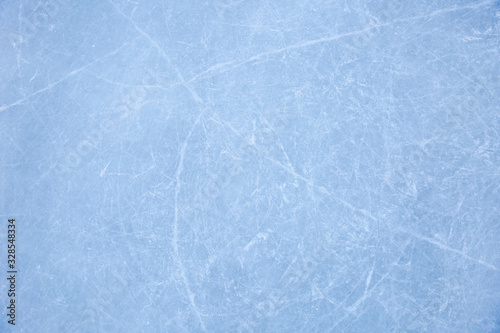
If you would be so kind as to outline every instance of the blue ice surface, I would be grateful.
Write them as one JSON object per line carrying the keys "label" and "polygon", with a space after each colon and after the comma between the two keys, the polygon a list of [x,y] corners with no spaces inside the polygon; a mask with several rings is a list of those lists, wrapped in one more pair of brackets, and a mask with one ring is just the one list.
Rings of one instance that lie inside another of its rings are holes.
{"label": "blue ice surface", "polygon": [[[0,218],[1,332],[496,332],[500,331],[500,66],[500,2],[464,0],[384,1],[364,0],[246,1],[242,0],[186,1],[133,1],[7,0],[0,2]],[[7,323],[6,245],[7,219],[15,217],[17,225],[17,315],[15,328]]]}

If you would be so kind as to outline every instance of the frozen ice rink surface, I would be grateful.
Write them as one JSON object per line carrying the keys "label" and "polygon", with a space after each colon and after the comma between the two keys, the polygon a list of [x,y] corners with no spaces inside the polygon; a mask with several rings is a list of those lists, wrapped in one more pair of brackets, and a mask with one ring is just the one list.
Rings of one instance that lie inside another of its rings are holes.
{"label": "frozen ice rink surface", "polygon": [[[1,307],[0,332],[498,332],[500,328],[500,46],[500,2],[464,0],[386,1],[296,1],[238,0],[134,1],[6,0],[0,2],[0,125]],[[18,266],[16,327],[6,323],[7,218],[16,217]]]}

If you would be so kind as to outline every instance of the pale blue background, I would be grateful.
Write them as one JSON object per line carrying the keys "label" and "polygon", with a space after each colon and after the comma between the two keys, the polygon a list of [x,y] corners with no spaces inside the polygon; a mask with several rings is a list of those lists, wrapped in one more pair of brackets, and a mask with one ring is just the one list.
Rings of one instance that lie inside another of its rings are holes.
{"label": "pale blue background", "polygon": [[[254,1],[232,0],[204,1],[135,1],[5,0],[0,3],[0,210],[4,235],[8,217],[18,219],[18,332],[498,332],[500,328],[500,231],[499,2],[463,0],[390,1]],[[3,310],[0,331],[6,331],[6,285],[3,277],[0,292]],[[1,272],[6,272],[6,236],[0,237]]]}

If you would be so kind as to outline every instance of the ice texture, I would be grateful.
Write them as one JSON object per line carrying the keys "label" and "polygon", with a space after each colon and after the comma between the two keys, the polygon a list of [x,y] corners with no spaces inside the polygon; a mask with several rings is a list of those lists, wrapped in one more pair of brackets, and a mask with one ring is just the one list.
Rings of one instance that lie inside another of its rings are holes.
{"label": "ice texture", "polygon": [[[134,1],[6,0],[0,2],[0,217],[0,282],[0,332],[461,332],[500,332],[500,1],[464,0],[382,1],[368,0],[278,0]],[[7,218],[17,220],[18,286],[16,328],[6,322]]]}

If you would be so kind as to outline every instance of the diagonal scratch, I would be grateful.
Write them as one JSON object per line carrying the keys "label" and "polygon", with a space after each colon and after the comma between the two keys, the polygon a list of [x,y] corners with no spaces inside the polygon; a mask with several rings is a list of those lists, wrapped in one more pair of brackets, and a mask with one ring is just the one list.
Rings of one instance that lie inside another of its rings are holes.
{"label": "diagonal scratch", "polygon": [[482,260],[474,258],[467,254],[462,251],[455,249],[436,240],[416,233],[400,228],[399,229],[400,231],[408,234],[419,240],[425,241],[443,250],[455,253],[459,255],[468,260],[472,261],[496,271],[500,270],[495,266]]}
{"label": "diagonal scratch", "polygon": [[0,108],[0,113],[10,108],[21,104],[35,96],[36,96],[46,91],[51,90],[55,86],[65,81],[71,77],[83,71],[88,67],[101,60],[115,54],[129,43],[125,43],[113,51],[99,58],[94,60],[87,64],[79,68],[74,70],[67,74],[62,78],[50,84],[45,87],[34,92],[29,95],[18,100],[8,105],[2,105]]}
{"label": "diagonal scratch", "polygon": [[159,53],[168,63],[175,71],[177,75],[179,80],[182,84],[191,94],[194,100],[199,103],[202,103],[203,101],[190,85],[187,83],[177,67],[173,66],[170,58],[155,40],[148,34],[137,25],[132,19],[125,15],[115,3],[110,0],[108,0],[115,8],[119,14],[129,21],[140,34],[149,41],[149,42]]}
{"label": "diagonal scratch", "polygon": [[414,16],[395,20],[391,22],[379,24],[370,25],[363,29],[339,34],[334,35],[312,40],[301,42],[274,50],[257,54],[245,60],[237,61],[231,61],[217,64],[210,67],[204,71],[196,75],[186,82],[190,83],[213,72],[222,72],[237,68],[254,61],[261,60],[270,56],[292,50],[305,48],[310,46],[330,42],[344,38],[361,34],[366,33],[375,28],[380,28],[390,26],[396,23],[412,21],[424,18],[432,17],[461,10],[472,9],[478,8],[484,6],[493,4],[493,1],[489,0],[477,4],[459,7],[455,6],[450,8],[437,10],[425,15]]}

